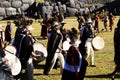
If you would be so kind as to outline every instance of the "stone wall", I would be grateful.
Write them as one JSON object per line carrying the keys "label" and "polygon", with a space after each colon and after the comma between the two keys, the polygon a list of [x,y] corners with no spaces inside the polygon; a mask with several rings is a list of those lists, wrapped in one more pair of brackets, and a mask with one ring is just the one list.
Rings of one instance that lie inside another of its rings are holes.
{"label": "stone wall", "polygon": [[19,14],[22,15],[20,14],[24,14],[25,10],[27,10],[34,2],[34,0],[0,0],[0,19],[8,18],[8,17]]}

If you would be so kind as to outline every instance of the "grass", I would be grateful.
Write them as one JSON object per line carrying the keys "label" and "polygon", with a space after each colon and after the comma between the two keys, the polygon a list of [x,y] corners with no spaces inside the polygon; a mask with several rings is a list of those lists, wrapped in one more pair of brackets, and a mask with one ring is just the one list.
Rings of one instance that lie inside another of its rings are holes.
{"label": "grass", "polygon": [[[85,77],[85,80],[110,80],[110,77],[107,75],[113,71],[115,66],[114,65],[113,59],[114,57],[113,39],[114,31],[111,32],[104,32],[97,34],[100,36],[104,39],[105,43],[105,47],[101,50],[99,51],[95,51],[95,61],[96,67],[89,67],[88,65],[86,75]],[[55,69],[52,70],[51,75],[47,76],[43,75],[43,70],[45,61],[39,63],[37,68],[34,69],[34,76],[35,80],[61,80],[61,76],[59,68],[57,70]],[[39,42],[44,44],[46,48],[47,40],[44,40],[40,39],[41,26],[38,22],[34,22],[33,25],[33,26],[35,29],[33,30],[33,34],[39,41]],[[72,27],[73,27],[77,28],[78,24],[76,18],[72,17],[73,18],[66,18],[65,21],[66,21],[65,28],[70,29]],[[13,31],[12,36],[14,37],[15,30],[16,28],[14,24],[12,24]],[[0,21],[0,24],[4,26],[3,28],[5,28],[6,22],[7,21]],[[114,29],[116,26],[116,24],[118,20],[118,17],[116,17],[115,22]],[[103,22],[100,22],[100,27],[102,30],[103,26]],[[116,80],[120,80],[120,79],[119,75],[116,79]],[[89,58],[88,61],[89,63]]]}

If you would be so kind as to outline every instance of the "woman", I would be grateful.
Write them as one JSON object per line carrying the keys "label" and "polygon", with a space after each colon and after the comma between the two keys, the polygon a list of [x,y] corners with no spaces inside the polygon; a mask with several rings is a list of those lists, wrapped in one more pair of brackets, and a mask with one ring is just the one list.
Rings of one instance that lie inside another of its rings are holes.
{"label": "woman", "polygon": [[11,22],[9,21],[8,20],[7,25],[5,29],[5,41],[9,42],[8,43],[8,44],[11,43],[12,36],[10,35],[12,35],[12,31]]}

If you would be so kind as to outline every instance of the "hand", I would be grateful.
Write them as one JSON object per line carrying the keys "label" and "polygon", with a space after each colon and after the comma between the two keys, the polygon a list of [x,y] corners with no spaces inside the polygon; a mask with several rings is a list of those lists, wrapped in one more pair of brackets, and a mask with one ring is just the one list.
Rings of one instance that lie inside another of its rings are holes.
{"label": "hand", "polygon": [[8,62],[8,59],[7,58],[2,58],[3,62],[6,62],[4,63]]}

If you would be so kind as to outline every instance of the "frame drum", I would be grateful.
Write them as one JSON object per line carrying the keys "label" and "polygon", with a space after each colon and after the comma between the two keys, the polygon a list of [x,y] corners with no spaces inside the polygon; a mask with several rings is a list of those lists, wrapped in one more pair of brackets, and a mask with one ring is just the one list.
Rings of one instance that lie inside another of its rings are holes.
{"label": "frame drum", "polygon": [[34,43],[33,46],[34,50],[33,57],[34,55],[33,60],[38,63],[44,60],[45,60],[45,59],[47,56],[47,50],[44,46],[43,44],[36,42],[38,43]]}
{"label": "frame drum", "polygon": [[67,51],[70,47],[71,46],[70,41],[70,39],[68,37],[67,40],[66,39],[63,43],[63,50]]}
{"label": "frame drum", "polygon": [[6,48],[4,49],[5,53],[5,58],[9,59],[7,60],[9,61],[5,64],[9,64],[8,65],[10,68],[13,76],[15,76],[19,74],[21,70],[21,63],[17,57],[15,56],[16,50],[16,48],[10,45],[6,46]]}
{"label": "frame drum", "polygon": [[11,45],[7,45],[9,46],[6,46],[4,50],[6,54],[9,53],[14,54],[15,56],[16,52],[17,52],[15,47]]}
{"label": "frame drum", "polygon": [[103,39],[104,38],[99,37],[101,36],[95,36],[97,37],[93,38],[92,43],[92,45],[95,51],[97,51],[103,49],[105,45],[105,43]]}

